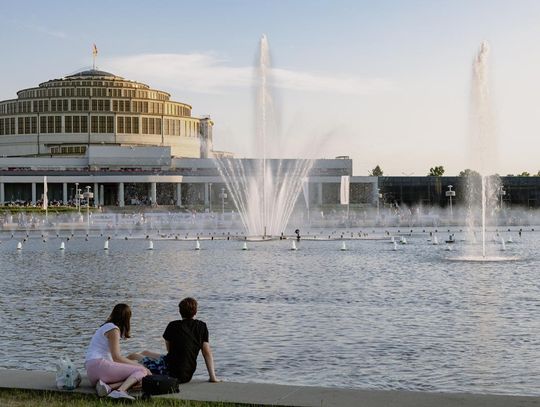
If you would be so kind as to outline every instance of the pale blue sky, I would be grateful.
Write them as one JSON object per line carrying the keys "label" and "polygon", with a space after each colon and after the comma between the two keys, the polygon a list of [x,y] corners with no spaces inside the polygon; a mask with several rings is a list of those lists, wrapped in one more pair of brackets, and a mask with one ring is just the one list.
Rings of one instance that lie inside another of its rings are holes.
{"label": "pale blue sky", "polygon": [[253,91],[250,84],[260,34],[267,33],[271,45],[274,67],[282,70],[282,83],[276,95],[282,114],[282,131],[295,156],[301,150],[312,156],[350,155],[355,161],[355,174],[362,175],[379,163],[388,174],[414,173],[423,176],[432,165],[443,164],[451,175],[466,167],[468,93],[472,59],[481,41],[488,40],[491,46],[493,87],[501,160],[498,172],[539,171],[540,165],[534,153],[540,149],[540,107],[537,96],[540,91],[540,2],[536,1],[278,1],[156,1],[151,3],[147,1],[2,1],[0,5],[0,35],[3,56],[0,65],[0,99],[13,98],[17,90],[71,73],[91,64],[91,44],[96,43],[99,49],[98,67],[170,92],[174,99],[192,104],[196,115],[209,114],[215,119],[215,147],[247,156],[246,140],[253,131]]}

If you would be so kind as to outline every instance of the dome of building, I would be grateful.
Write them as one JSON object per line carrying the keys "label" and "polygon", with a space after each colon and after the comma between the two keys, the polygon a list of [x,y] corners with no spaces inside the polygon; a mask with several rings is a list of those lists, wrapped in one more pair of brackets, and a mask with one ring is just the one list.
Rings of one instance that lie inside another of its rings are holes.
{"label": "dome of building", "polygon": [[0,156],[84,155],[91,145],[132,146],[150,146],[171,147],[171,156],[193,158],[208,157],[212,142],[212,122],[208,117],[196,118],[191,115],[192,107],[188,104],[171,100],[169,93],[152,88],[145,84],[127,79],[102,70],[89,69],[58,79],[54,79],[41,83],[36,87],[17,91],[17,99],[0,101]]}
{"label": "dome of building", "polygon": [[71,75],[66,76],[69,77],[88,76],[109,77],[117,77],[117,76],[111,73],[95,69],[91,69],[87,70],[81,71]]}

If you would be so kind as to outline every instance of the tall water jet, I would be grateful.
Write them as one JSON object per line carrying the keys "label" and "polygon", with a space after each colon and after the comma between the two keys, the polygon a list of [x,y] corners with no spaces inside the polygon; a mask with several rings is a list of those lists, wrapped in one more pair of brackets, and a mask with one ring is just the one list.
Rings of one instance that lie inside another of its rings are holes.
{"label": "tall water jet", "polygon": [[493,105],[489,81],[489,66],[488,62],[489,52],[489,44],[483,41],[473,61],[471,92],[470,117],[470,137],[471,147],[470,166],[479,170],[479,175],[471,171],[467,177],[468,203],[468,210],[467,221],[470,234],[474,234],[475,222],[478,203],[480,204],[480,219],[482,242],[482,257],[486,258],[486,225],[493,219],[496,206],[496,194],[499,189],[500,182],[498,178],[492,175],[496,172],[497,156],[497,142],[494,121]]}
{"label": "tall water jet", "polygon": [[224,157],[218,158],[218,168],[236,207],[248,236],[261,236],[265,238],[279,235],[285,230],[297,200],[302,190],[302,185],[312,166],[312,160],[304,159],[287,160],[286,144],[278,142],[279,133],[277,129],[273,95],[273,78],[267,37],[263,35],[260,41],[258,63],[256,69],[257,93],[256,102],[255,128],[252,154],[255,159],[236,160]]}

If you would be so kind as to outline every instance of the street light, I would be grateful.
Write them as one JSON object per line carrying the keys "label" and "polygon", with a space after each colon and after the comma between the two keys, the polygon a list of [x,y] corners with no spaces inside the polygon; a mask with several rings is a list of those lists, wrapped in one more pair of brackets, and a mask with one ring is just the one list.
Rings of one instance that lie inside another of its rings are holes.
{"label": "street light", "polygon": [[379,217],[380,211],[380,204],[379,202],[383,195],[384,194],[380,193],[380,188],[377,188],[377,217]]}
{"label": "street light", "polygon": [[91,187],[89,186],[85,186],[86,190],[83,196],[86,200],[87,216],[87,220],[88,228],[90,227],[89,210],[89,201],[94,197],[94,193],[90,192]]}
{"label": "street light", "polygon": [[210,181],[209,186],[209,212],[212,213],[212,184]]}
{"label": "street light", "polygon": [[500,208],[502,211],[503,207],[503,198],[506,194],[506,191],[505,191],[503,186],[502,185],[499,187],[500,203]]}
{"label": "street light", "polygon": [[448,191],[446,191],[446,195],[449,199],[450,215],[451,218],[453,218],[453,212],[452,201],[452,197],[455,197],[456,195],[455,191],[452,190],[453,186],[452,185],[448,185]]}
{"label": "street light", "polygon": [[80,214],[79,202],[79,200],[78,196],[80,192],[78,187],[79,185],[78,181],[77,183],[74,184],[76,185],[75,192],[76,195],[75,198],[76,207],[79,211]]}

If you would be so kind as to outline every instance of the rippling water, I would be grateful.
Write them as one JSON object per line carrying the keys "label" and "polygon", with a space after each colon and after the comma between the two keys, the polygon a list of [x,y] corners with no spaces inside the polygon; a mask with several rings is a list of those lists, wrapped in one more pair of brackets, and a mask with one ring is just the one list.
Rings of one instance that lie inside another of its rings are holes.
{"label": "rippling water", "polygon": [[[54,360],[65,353],[82,366],[85,349],[93,332],[117,302],[128,302],[133,308],[132,338],[122,344],[124,353],[146,349],[163,350],[162,333],[168,321],[178,318],[177,304],[184,296],[195,296],[199,302],[199,318],[208,323],[218,376],[226,380],[361,388],[525,394],[539,395],[540,318],[539,233],[528,231],[520,240],[515,231],[504,255],[519,257],[518,261],[479,263],[449,261],[465,250],[459,232],[452,251],[429,244],[427,232],[407,236],[409,244],[399,246],[397,251],[385,240],[348,240],[348,251],[340,251],[340,241],[301,241],[298,251],[290,251],[290,240],[248,244],[250,250],[242,251],[239,241],[201,241],[202,251],[194,251],[194,241],[154,240],[154,250],[148,252],[146,240],[111,239],[109,252],[103,251],[103,237],[77,237],[66,242],[66,252],[59,251],[60,239],[51,236],[44,244],[38,234],[30,238],[20,253],[15,250],[18,238],[0,234],[0,368],[53,369]],[[206,377],[204,361],[200,358],[196,376]]]}

